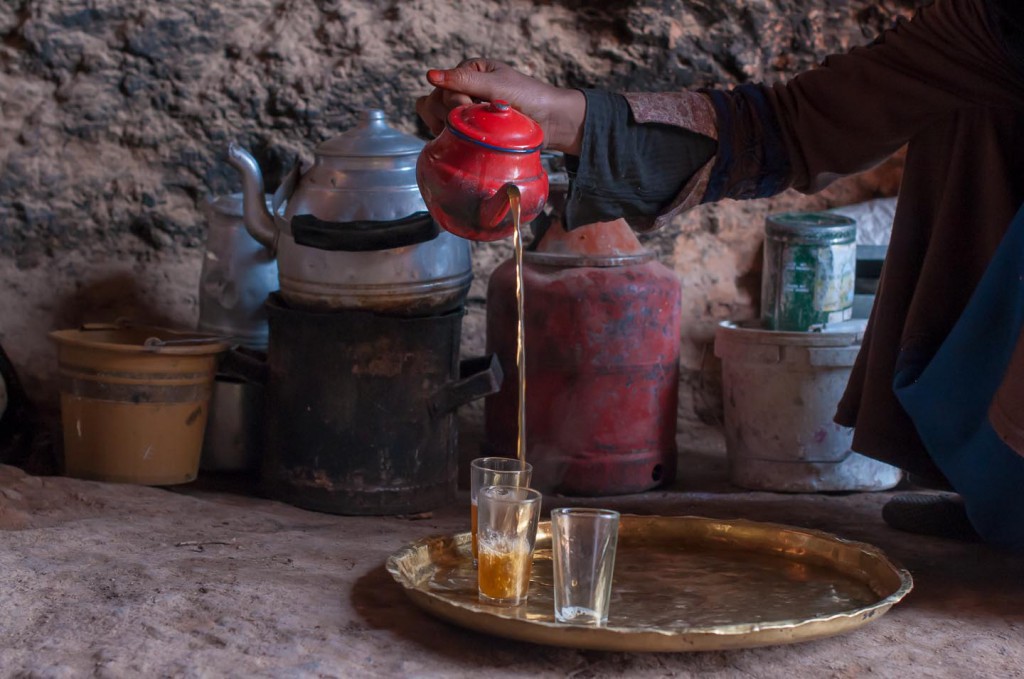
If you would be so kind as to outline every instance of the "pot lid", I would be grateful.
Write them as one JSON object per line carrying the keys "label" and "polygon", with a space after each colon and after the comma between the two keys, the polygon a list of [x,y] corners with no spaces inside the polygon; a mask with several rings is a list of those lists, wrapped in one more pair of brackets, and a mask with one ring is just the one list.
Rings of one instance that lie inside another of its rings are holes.
{"label": "pot lid", "polygon": [[418,154],[426,143],[414,136],[401,132],[388,124],[385,112],[379,109],[369,109],[361,113],[359,121],[356,127],[321,143],[315,149],[316,155],[323,156],[350,157],[376,157]]}
{"label": "pot lid", "polygon": [[539,124],[531,118],[511,107],[509,103],[503,100],[496,100],[492,102],[457,107],[450,112],[448,118],[449,129],[458,136],[486,147],[502,151],[521,153],[529,153],[539,150],[543,142],[543,132]]}
{"label": "pot lid", "polygon": [[857,222],[849,217],[830,212],[787,212],[767,216],[765,229],[766,234],[773,239],[823,245],[856,241]]}
{"label": "pot lid", "polygon": [[378,109],[363,110],[358,125],[316,146],[314,166],[300,178],[293,194],[289,197],[286,218],[289,223],[295,216],[310,215],[323,224],[334,224],[341,228],[349,222],[387,222],[404,219],[426,211],[415,176],[416,163],[425,141],[391,127],[384,112]]}

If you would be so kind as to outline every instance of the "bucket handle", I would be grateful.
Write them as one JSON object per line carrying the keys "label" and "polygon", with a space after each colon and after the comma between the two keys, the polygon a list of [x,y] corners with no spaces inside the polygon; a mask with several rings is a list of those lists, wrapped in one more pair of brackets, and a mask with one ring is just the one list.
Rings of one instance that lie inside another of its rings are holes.
{"label": "bucket handle", "polygon": [[503,372],[496,354],[466,359],[460,362],[460,379],[444,386],[432,395],[429,402],[429,410],[432,417],[436,418],[451,413],[459,407],[479,398],[495,393],[500,390],[503,379]]}
{"label": "bucket handle", "polygon": [[155,326],[137,324],[127,318],[118,318],[112,323],[84,323],[79,326],[79,330],[83,332],[121,330],[137,327],[158,330],[163,333],[174,335],[194,335],[177,339],[162,339],[156,336],[146,337],[142,345],[145,350],[156,351],[165,347],[197,345],[221,343],[226,344],[232,344],[236,338],[232,336],[214,335],[205,335],[197,337],[191,332]]}
{"label": "bucket handle", "polygon": [[206,344],[221,343],[230,344],[234,338],[230,336],[217,336],[212,335],[208,336],[165,340],[155,336],[147,337],[142,344],[145,349],[155,350],[165,347],[196,345]]}

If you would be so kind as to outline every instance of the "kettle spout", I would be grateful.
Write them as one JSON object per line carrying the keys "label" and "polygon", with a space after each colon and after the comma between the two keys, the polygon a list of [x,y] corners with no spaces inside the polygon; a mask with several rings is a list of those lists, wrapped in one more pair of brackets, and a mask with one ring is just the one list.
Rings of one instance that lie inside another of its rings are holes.
{"label": "kettle spout", "polygon": [[272,216],[267,208],[262,173],[254,157],[242,147],[233,142],[228,147],[228,163],[238,171],[242,177],[243,199],[243,220],[247,230],[254,239],[270,251],[271,255],[276,254],[277,228]]}

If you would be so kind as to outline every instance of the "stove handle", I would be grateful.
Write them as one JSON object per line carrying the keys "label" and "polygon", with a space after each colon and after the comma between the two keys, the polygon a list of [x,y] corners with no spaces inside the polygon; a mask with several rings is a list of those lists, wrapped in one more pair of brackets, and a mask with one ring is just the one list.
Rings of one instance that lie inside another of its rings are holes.
{"label": "stove handle", "polygon": [[460,379],[444,386],[431,396],[429,406],[431,416],[437,418],[454,412],[458,407],[485,396],[496,393],[500,390],[504,376],[496,353],[491,355],[466,359],[460,362]]}
{"label": "stove handle", "polygon": [[266,384],[269,374],[266,352],[240,347],[235,347],[225,353],[218,366],[218,375],[222,375],[248,383],[262,386]]}

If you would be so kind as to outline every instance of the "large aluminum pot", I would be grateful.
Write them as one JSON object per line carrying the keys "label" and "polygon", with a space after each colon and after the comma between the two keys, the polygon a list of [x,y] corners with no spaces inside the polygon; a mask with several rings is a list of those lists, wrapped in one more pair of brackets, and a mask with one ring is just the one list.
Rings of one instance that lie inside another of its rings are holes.
{"label": "large aluminum pot", "polygon": [[243,175],[244,222],[251,235],[278,258],[281,297],[289,304],[312,310],[353,309],[409,315],[438,313],[459,307],[467,294],[472,276],[469,243],[441,230],[429,216],[414,177],[416,162],[424,141],[390,127],[382,110],[365,111],[358,126],[317,146],[314,164],[302,175],[295,167],[275,194],[270,211],[265,206],[263,176],[253,156],[233,143],[229,149],[229,162]]}

